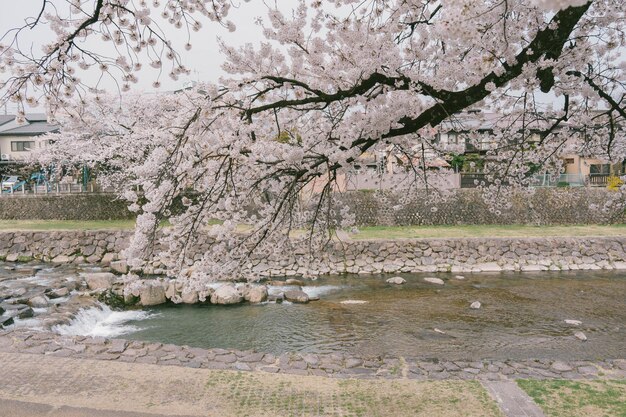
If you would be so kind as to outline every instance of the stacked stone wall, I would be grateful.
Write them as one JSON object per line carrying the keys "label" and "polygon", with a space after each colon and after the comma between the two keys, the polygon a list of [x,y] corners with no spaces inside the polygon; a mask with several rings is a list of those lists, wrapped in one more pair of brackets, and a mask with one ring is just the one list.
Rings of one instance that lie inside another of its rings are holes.
{"label": "stacked stone wall", "polygon": [[[492,208],[477,189],[457,189],[444,198],[434,199],[425,192],[416,194],[411,197],[399,192],[355,191],[336,195],[336,208],[348,207],[358,226],[391,225],[448,225],[471,224],[530,224],[534,225],[567,224],[602,224],[621,223],[625,221],[624,202],[618,198],[616,193],[600,188],[540,189],[531,194],[520,193],[504,198],[512,203],[508,208]],[[79,221],[129,219],[134,218],[134,214],[129,212],[125,201],[117,199],[111,194],[85,193],[66,195],[1,195],[0,200],[0,220],[75,220]],[[183,208],[177,200],[171,210],[174,214]]]}
{"label": "stacked stone wall", "polygon": [[128,210],[126,202],[115,198],[112,194],[101,193],[93,193],[58,195],[18,195],[1,195],[0,200],[0,220],[77,220],[81,221],[100,220],[112,220],[131,219],[136,216]]}
{"label": "stacked stone wall", "polygon": [[356,224],[360,226],[384,225],[389,226],[416,225],[509,224],[552,225],[581,224],[604,224],[623,223],[626,219],[624,212],[624,203],[615,192],[598,188],[539,189],[532,193],[520,193],[501,198],[511,202],[510,207],[494,207],[486,201],[480,191],[473,189],[459,189],[443,197],[437,198],[424,192],[410,197],[398,192],[370,191],[358,191],[345,193],[338,197],[338,207],[347,206],[355,217]]}

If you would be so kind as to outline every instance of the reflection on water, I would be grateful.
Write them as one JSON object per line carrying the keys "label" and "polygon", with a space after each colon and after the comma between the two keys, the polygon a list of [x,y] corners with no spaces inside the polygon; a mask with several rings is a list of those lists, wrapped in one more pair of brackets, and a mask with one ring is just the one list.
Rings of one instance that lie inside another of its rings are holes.
{"label": "reflection on water", "polygon": [[[277,353],[291,351],[327,353],[340,351],[363,355],[400,356],[419,358],[472,359],[518,359],[541,358],[578,359],[626,358],[626,275],[618,272],[580,272],[562,273],[467,274],[465,280],[456,280],[445,274],[437,275],[447,281],[443,287],[422,282],[423,275],[401,275],[408,281],[405,285],[395,286],[384,283],[389,276],[328,277],[311,283],[324,288],[306,288],[321,294],[321,300],[304,305],[284,305],[278,304],[225,306],[163,306],[150,310],[161,313],[130,324],[141,329],[124,337],[195,346],[246,349]],[[583,343],[572,336],[577,331],[583,331],[589,340]],[[583,324],[578,327],[566,324],[565,319],[581,320]],[[341,300],[367,300],[364,304],[342,304]],[[470,303],[479,300],[483,308],[475,310],[469,308]],[[435,327],[446,334],[435,332]]]}

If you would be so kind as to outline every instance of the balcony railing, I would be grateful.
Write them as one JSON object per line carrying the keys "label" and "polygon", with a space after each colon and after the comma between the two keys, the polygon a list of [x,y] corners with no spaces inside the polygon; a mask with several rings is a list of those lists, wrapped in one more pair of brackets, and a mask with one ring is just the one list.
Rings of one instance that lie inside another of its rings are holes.
{"label": "balcony railing", "polygon": [[594,186],[601,186],[606,187],[608,183],[608,178],[612,175],[610,174],[590,174],[589,179],[589,185]]}
{"label": "balcony railing", "polygon": [[112,188],[104,188],[91,182],[86,185],[78,183],[48,183],[44,185],[37,185],[30,183],[24,183],[9,187],[10,186],[5,186],[0,193],[0,197],[38,196],[87,193],[113,193],[117,191]]}
{"label": "balcony railing", "polygon": [[480,185],[487,186],[492,184],[486,179],[486,175],[483,173],[461,173],[460,176],[461,178],[460,183],[462,188],[475,188]]}

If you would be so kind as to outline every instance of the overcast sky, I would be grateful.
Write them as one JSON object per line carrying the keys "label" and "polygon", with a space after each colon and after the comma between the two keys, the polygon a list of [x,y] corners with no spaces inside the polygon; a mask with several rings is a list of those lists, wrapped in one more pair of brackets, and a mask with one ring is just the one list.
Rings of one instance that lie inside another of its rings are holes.
{"label": "overcast sky", "polygon": [[[246,43],[258,43],[262,36],[261,27],[254,23],[256,17],[266,17],[267,7],[261,0],[253,0],[247,3],[242,0],[233,0],[234,6],[228,16],[237,25],[237,30],[231,33],[220,25],[206,20],[202,20],[203,26],[199,32],[192,32],[191,42],[193,46],[189,52],[184,49],[184,45],[187,41],[187,31],[177,30],[166,22],[160,25],[166,32],[176,50],[181,54],[183,62],[192,72],[176,81],[171,80],[166,74],[160,77],[162,91],[178,89],[191,80],[200,81],[216,81],[223,73],[220,67],[223,61],[217,45],[218,36],[231,45],[242,45]],[[10,3],[10,7],[4,7],[0,17],[0,33],[3,34],[12,28],[22,26],[26,18],[38,15],[43,0],[4,0],[4,3]],[[42,45],[50,41],[52,32],[46,27],[41,27],[25,34],[20,49],[32,49],[38,52]],[[145,64],[138,83],[133,86],[134,90],[155,91],[152,84],[157,75]],[[79,74],[80,78],[90,85],[96,82],[101,71]],[[107,47],[97,39],[90,40],[91,48],[105,52]],[[279,6],[287,12],[291,5],[296,6],[292,0],[278,0]],[[54,0],[60,10],[67,11],[67,4],[65,0]],[[114,86],[109,82],[104,88],[110,89]],[[153,19],[159,19],[158,13],[153,13]]]}

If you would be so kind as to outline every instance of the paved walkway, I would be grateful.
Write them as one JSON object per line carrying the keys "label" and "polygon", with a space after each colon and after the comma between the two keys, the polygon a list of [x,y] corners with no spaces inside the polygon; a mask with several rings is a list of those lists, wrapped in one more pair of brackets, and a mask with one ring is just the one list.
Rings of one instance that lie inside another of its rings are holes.
{"label": "paved walkway", "polygon": [[449,417],[462,415],[466,417],[501,417],[500,411],[477,381],[431,381],[423,382],[412,380],[344,380],[322,377],[227,371],[144,364],[112,362],[84,359],[54,357],[49,355],[0,352],[0,416],[23,417],[109,417],[220,416],[278,417],[283,416],[348,416]]}
{"label": "paved walkway", "polygon": [[82,407],[56,406],[31,402],[8,400],[0,398],[0,415],[14,417],[169,417],[168,415],[158,414],[129,412],[117,410],[100,410],[92,408]]}
{"label": "paved walkway", "polygon": [[544,413],[524,391],[520,389],[514,381],[483,381],[482,384],[507,417],[545,417]]}
{"label": "paved walkway", "polygon": [[[589,379],[604,377],[619,379],[626,377],[626,360],[621,359],[596,362],[530,361],[520,362],[418,362],[401,358],[367,360],[339,355],[305,355],[287,354],[278,356],[248,351],[205,349],[114,339],[66,336],[43,332],[15,331],[0,331],[0,416],[140,417],[157,416],[312,416],[395,416],[489,416],[526,417],[544,417],[543,413],[512,379],[519,378],[544,379],[548,378]],[[465,404],[473,404],[472,415]]]}

